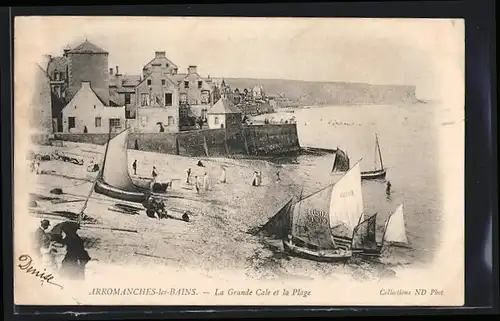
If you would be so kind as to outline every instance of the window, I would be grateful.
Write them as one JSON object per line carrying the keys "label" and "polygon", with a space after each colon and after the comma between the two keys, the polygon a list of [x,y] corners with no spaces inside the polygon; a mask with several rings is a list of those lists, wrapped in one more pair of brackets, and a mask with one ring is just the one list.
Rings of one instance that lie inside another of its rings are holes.
{"label": "window", "polygon": [[169,66],[168,62],[167,64],[166,62],[166,68],[170,67]]}
{"label": "window", "polygon": [[198,89],[201,89],[203,85],[203,82],[202,81],[198,81]]}
{"label": "window", "polygon": [[201,112],[201,118],[204,120],[208,119],[207,118],[207,109],[203,109]]}
{"label": "window", "polygon": [[168,126],[173,125],[174,123],[174,117],[172,116],[168,116]]}
{"label": "window", "polygon": [[214,117],[214,124],[217,125],[219,124],[219,120],[218,117]]}
{"label": "window", "polygon": [[68,129],[70,129],[75,128],[75,124],[76,122],[75,117],[68,117]]}
{"label": "window", "polygon": [[147,93],[142,93],[141,96],[141,106],[148,106],[149,104],[149,94]]}
{"label": "window", "polygon": [[184,104],[187,103],[187,94],[183,93],[180,95],[180,102]]}
{"label": "window", "polygon": [[101,117],[95,117],[95,127],[98,128],[96,127],[101,127],[102,125],[101,121],[102,121]]}
{"label": "window", "polygon": [[121,122],[119,118],[110,118],[109,121],[109,125],[112,130],[116,130],[121,129]]}
{"label": "window", "polygon": [[165,93],[165,106],[172,106],[172,93]]}
{"label": "window", "polygon": [[151,79],[148,79],[147,81],[147,85],[150,86],[151,86],[151,82],[152,84]]}
{"label": "window", "polygon": [[201,102],[202,104],[206,104],[210,103],[210,92],[205,90],[203,92],[202,90],[201,97]]}
{"label": "window", "polygon": [[131,102],[131,97],[130,93],[125,93],[125,104],[130,104]]}
{"label": "window", "polygon": [[166,80],[164,79],[161,80],[162,86],[166,86]]}
{"label": "window", "polygon": [[189,81],[184,81],[184,88],[187,88],[185,89],[189,88]]}

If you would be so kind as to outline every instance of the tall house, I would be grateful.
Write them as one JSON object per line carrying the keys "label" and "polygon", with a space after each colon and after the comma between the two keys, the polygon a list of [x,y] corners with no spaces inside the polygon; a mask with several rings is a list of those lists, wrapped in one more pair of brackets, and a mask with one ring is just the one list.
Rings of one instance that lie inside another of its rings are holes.
{"label": "tall house", "polygon": [[107,52],[87,40],[75,48],[66,51],[65,55],[67,59],[67,69],[68,87],[67,98],[70,99],[76,94],[81,87],[81,82],[90,82],[90,86],[95,92],[103,103],[107,105],[109,104],[109,82],[108,59],[108,52]]}
{"label": "tall house", "polygon": [[167,59],[164,51],[156,51],[155,58],[145,65],[143,69],[143,77],[140,82],[135,88],[135,100],[136,108],[135,110],[137,122],[137,130],[141,132],[179,132],[179,91],[177,83],[173,77],[177,71],[177,66]]}

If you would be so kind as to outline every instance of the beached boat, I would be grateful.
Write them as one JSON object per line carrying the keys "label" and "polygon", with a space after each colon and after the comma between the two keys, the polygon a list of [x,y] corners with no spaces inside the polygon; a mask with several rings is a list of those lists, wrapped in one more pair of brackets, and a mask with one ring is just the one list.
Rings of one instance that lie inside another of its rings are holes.
{"label": "beached boat", "polygon": [[353,246],[352,248],[353,254],[357,254],[369,256],[380,256],[387,246],[396,246],[409,248],[404,219],[403,210],[403,205],[401,204],[388,218],[385,224],[381,243],[377,243],[376,236],[376,220],[377,214],[375,214],[365,220],[358,225],[353,235]]}
{"label": "beached boat", "polygon": [[386,176],[386,168],[384,168],[383,163],[382,156],[378,139],[378,135],[375,135],[375,149],[374,166],[374,170],[361,172],[361,178],[366,180],[375,179],[384,179]]}
{"label": "beached boat", "polygon": [[97,175],[94,187],[94,192],[113,198],[136,203],[142,203],[147,197],[149,193],[152,180],[148,181],[145,180],[139,183],[135,183],[130,176],[128,169],[127,143],[129,129],[127,128],[112,139],[109,139],[106,145],[104,158],[101,169]]}
{"label": "beached boat", "polygon": [[345,262],[352,256],[351,245],[354,230],[363,211],[359,165],[359,162],[350,170],[334,185],[330,185],[294,203],[290,200],[259,231],[268,236],[273,236],[281,239],[285,251],[295,256],[311,260],[326,262]]}

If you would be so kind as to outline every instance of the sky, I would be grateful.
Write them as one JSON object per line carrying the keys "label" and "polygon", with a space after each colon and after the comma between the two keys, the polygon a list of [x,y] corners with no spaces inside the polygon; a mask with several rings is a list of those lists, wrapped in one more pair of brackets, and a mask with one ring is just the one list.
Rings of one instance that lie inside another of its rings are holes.
{"label": "sky", "polygon": [[67,45],[74,47],[87,39],[109,52],[109,68],[119,66],[121,74],[141,75],[143,66],[153,58],[155,51],[165,51],[168,58],[179,66],[179,72],[185,72],[189,65],[197,65],[201,76],[247,78],[294,79],[298,80],[362,82],[376,84],[417,85],[417,96],[430,99],[438,98],[464,86],[464,20],[440,19],[373,19],[351,18],[270,18],[174,17],[17,17],[15,23],[15,55],[23,55],[23,61],[45,54],[58,56]]}

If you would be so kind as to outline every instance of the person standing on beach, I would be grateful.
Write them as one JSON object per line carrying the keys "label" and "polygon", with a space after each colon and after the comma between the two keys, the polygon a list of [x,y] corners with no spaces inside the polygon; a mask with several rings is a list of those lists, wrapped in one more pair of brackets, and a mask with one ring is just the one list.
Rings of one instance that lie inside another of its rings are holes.
{"label": "person standing on beach", "polygon": [[257,172],[257,186],[260,186],[262,182],[262,174],[259,170],[259,172]]}
{"label": "person standing on beach", "polygon": [[198,195],[200,191],[200,186],[198,178],[198,176],[196,176],[194,177],[195,181],[195,188]]}
{"label": "person standing on beach", "polygon": [[209,177],[207,172],[205,172],[203,179],[203,189],[206,191],[210,190],[209,189]]}
{"label": "person standing on beach", "polygon": [[152,170],[152,174],[151,174],[153,178],[153,179],[157,179],[155,178],[159,175],[158,174],[155,166],[153,166]]}
{"label": "person standing on beach", "polygon": [[386,195],[389,196],[391,195],[391,186],[392,186],[390,182],[391,181],[388,181],[386,187]]}
{"label": "person standing on beach", "polygon": [[252,186],[258,186],[258,173],[256,170],[253,175]]}
{"label": "person standing on beach", "polygon": [[189,186],[190,182],[191,168],[188,168],[186,171],[186,184],[188,184]]}
{"label": "person standing on beach", "polygon": [[219,181],[221,182],[219,183],[226,183],[226,170],[224,166],[221,167],[222,171]]}
{"label": "person standing on beach", "polygon": [[49,220],[45,219],[43,219],[40,225],[35,232],[34,247],[35,252],[39,257],[41,254],[41,249],[44,245],[49,243],[50,241],[50,237],[46,232],[46,231],[50,225],[50,224]]}
{"label": "person standing on beach", "polygon": [[137,160],[134,160],[133,165],[132,163],[133,172],[134,170],[134,175],[137,175],[136,170],[137,172]]}
{"label": "person standing on beach", "polygon": [[278,183],[281,179],[280,178],[280,174],[278,170],[276,173],[276,180]]}

